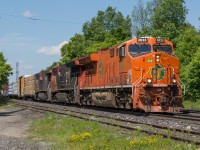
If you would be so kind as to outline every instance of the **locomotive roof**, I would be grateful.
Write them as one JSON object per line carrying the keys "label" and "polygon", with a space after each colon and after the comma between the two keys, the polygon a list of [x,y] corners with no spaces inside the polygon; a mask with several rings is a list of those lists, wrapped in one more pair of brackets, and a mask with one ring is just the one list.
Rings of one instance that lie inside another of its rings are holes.
{"label": "locomotive roof", "polygon": [[75,61],[71,61],[67,63],[66,62],[66,67],[72,67],[76,66]]}
{"label": "locomotive roof", "polygon": [[93,53],[84,57],[82,57],[80,58],[75,60],[75,64],[78,65],[82,65],[90,63],[98,60],[98,54],[97,53]]}

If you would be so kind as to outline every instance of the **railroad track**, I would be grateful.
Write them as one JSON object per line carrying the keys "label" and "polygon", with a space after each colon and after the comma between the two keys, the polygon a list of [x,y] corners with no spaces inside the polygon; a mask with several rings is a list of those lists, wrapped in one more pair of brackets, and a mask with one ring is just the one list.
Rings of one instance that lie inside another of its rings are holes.
{"label": "railroad track", "polygon": [[200,110],[196,110],[188,109],[182,109],[181,112],[186,113],[193,113],[200,114]]}
{"label": "railroad track", "polygon": [[59,106],[59,110],[55,105],[47,104],[36,103],[30,102],[16,101],[16,105],[20,107],[26,108],[38,111],[47,112],[51,112],[59,114],[66,115],[73,117],[79,118],[80,119],[87,120],[96,121],[100,123],[117,127],[128,130],[137,130],[150,134],[164,136],[162,137],[169,138],[169,137],[172,139],[186,142],[193,143],[197,145],[200,145],[200,132],[184,130],[172,127],[157,125],[149,123],[142,123],[137,121],[131,120],[126,119],[128,118],[118,117],[118,118],[110,116],[106,116],[101,114],[88,112],[80,112],[72,110],[67,109],[63,106]]}
{"label": "railroad track", "polygon": [[155,114],[149,114],[154,117],[158,117],[160,119],[168,119],[166,118],[170,119],[168,118],[175,120],[181,120],[188,121],[190,123],[197,124],[195,125],[200,125],[200,114],[195,114],[197,113],[191,114],[186,114],[182,113],[173,115],[163,114],[157,114],[153,113]]}

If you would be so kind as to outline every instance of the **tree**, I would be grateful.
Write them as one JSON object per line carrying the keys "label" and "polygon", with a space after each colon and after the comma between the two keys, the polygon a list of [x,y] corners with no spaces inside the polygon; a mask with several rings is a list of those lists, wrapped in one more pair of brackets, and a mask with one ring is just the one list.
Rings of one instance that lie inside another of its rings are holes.
{"label": "tree", "polygon": [[152,34],[151,29],[152,31],[152,24],[151,20],[153,15],[154,15],[155,11],[160,5],[164,0],[155,0],[149,1],[145,3],[144,4],[142,0],[139,0],[136,6],[134,6],[132,13],[132,21],[133,27],[132,25],[133,33],[134,35],[138,37],[144,36],[148,36]]}
{"label": "tree", "polygon": [[172,40],[179,35],[179,34],[182,30],[183,32],[182,27],[186,25],[186,20],[187,10],[184,4],[185,4],[184,0],[163,0],[160,4],[160,6],[156,8],[154,13],[151,19],[152,31],[152,35],[155,37],[162,37]]}
{"label": "tree", "polygon": [[85,50],[86,44],[85,38],[84,36],[80,34],[76,34],[75,36],[71,38],[69,42],[65,44],[61,47],[61,55],[62,57],[61,62],[63,63],[71,61],[84,55],[85,53],[84,48]]}
{"label": "tree", "polygon": [[199,44],[200,38],[200,33],[196,31],[196,30],[193,26],[189,25],[188,25],[184,32],[183,32],[177,36],[174,41],[176,43],[176,47],[175,51],[176,55],[180,58],[181,64],[181,78],[183,82],[186,86],[186,94],[185,98],[190,99],[192,98],[194,100],[200,99],[199,82],[200,84],[199,75],[199,68],[198,68],[200,64],[199,60],[200,54],[198,51],[200,50],[200,42]]}
{"label": "tree", "polygon": [[185,83],[186,83],[187,91],[187,97],[191,100],[195,101],[200,100],[200,70],[200,47],[199,47],[196,52],[193,56],[193,58],[189,64],[189,66],[188,64],[184,72],[184,74],[185,78],[187,79]]}
{"label": "tree", "polygon": [[112,8],[113,7],[109,7],[104,11],[106,12],[100,11],[98,11],[97,16],[91,19],[91,21],[87,21],[82,27],[83,35],[81,34],[77,34],[73,37],[71,38],[69,43],[65,44],[61,49],[61,54],[62,58],[61,60],[63,63],[66,62],[73,60],[80,57],[91,53],[103,48],[107,48],[124,41],[131,38],[131,20],[129,16],[125,17],[124,18],[121,12],[117,12],[116,9]]}
{"label": "tree", "polygon": [[135,33],[137,37],[140,36],[145,36],[162,37],[167,39],[172,40],[181,32],[183,31],[183,28],[186,24],[186,20],[187,10],[184,4],[185,4],[184,0],[151,0],[144,5],[142,1],[138,2],[138,5],[134,7],[132,14],[133,26],[134,33]]}
{"label": "tree", "polygon": [[118,40],[123,40],[131,37],[131,20],[128,15],[125,19],[122,14],[122,13],[111,7],[109,7],[104,11],[106,12],[100,11],[98,11],[97,15],[98,16],[91,19],[91,22],[87,22],[83,25],[83,29],[82,30],[84,35],[86,39],[92,41],[92,43],[99,42],[104,42],[107,36],[111,36],[117,39]]}
{"label": "tree", "polygon": [[113,7],[109,7],[104,11],[106,12],[100,11],[98,11],[97,15],[98,16],[91,19],[91,22],[86,22],[83,26],[83,30],[82,28],[83,33],[86,38],[86,40],[90,40],[94,42],[103,42],[105,39],[107,34],[109,34],[119,40],[123,40],[131,37],[131,20],[128,15],[125,19],[123,16],[121,12],[117,12],[116,9],[112,8]]}
{"label": "tree", "polygon": [[199,46],[200,48],[200,36],[199,32],[197,32],[195,28],[190,25],[188,25],[183,32],[178,35],[174,40],[175,44],[176,42],[176,47],[175,49],[176,55],[180,58],[181,62],[182,69],[183,68],[185,68],[192,60],[193,59],[196,52],[198,48]]}
{"label": "tree", "polygon": [[148,30],[150,26],[150,22],[149,20],[151,15],[148,10],[146,5],[144,4],[142,0],[140,2],[139,0],[136,6],[134,6],[132,13],[132,21],[133,27],[132,25],[133,32],[132,30],[133,34],[133,35],[140,36],[144,35],[145,37],[145,34],[148,34]]}
{"label": "tree", "polygon": [[5,60],[4,56],[2,52],[0,52],[0,87],[1,89],[2,85],[8,82],[8,79],[9,75],[13,74],[12,73],[12,69],[10,65],[8,64],[7,63],[6,58]]}

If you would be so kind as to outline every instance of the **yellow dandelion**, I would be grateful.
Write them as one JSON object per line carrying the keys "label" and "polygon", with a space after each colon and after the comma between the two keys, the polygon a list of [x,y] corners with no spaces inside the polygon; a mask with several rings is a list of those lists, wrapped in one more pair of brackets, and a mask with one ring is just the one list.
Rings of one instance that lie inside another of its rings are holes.
{"label": "yellow dandelion", "polygon": [[90,132],[86,132],[82,135],[85,137],[91,137],[92,135]]}

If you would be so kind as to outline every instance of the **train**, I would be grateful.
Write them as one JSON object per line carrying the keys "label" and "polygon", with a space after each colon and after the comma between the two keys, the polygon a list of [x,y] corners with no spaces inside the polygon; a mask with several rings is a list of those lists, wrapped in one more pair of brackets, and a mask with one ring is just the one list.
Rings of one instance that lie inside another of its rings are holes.
{"label": "train", "polygon": [[20,76],[18,80],[18,98],[25,99],[32,99],[38,101],[44,101],[59,102],[68,104],[70,103],[88,106],[95,106],[124,109],[137,109],[147,112],[156,112],[177,113],[183,108],[182,101],[182,97],[183,85],[180,79],[180,60],[174,53],[173,43],[164,38],[142,37],[140,38],[134,38],[123,43],[117,45],[110,48],[102,49],[88,55],[49,69],[40,71],[41,72],[28,76]]}

